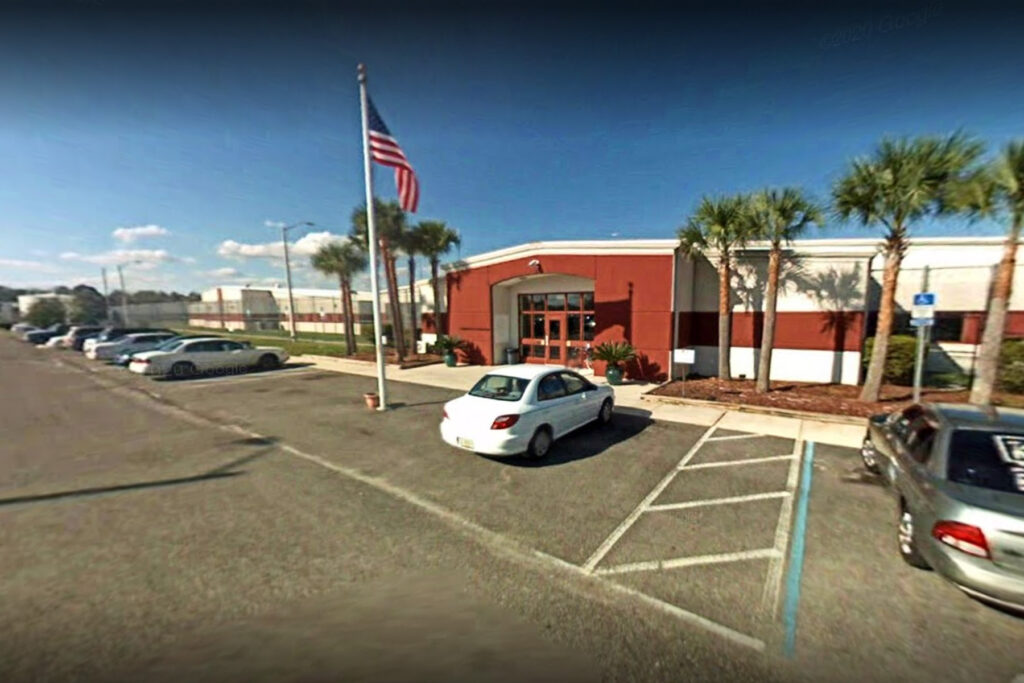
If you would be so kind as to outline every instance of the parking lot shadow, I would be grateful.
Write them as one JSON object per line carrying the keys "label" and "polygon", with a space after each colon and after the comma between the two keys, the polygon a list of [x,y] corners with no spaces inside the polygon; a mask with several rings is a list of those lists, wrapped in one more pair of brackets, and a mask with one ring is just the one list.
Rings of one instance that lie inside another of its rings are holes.
{"label": "parking lot shadow", "polygon": [[152,377],[154,381],[182,382],[215,377],[227,377],[266,374],[270,374],[284,370],[294,370],[314,366],[312,362],[288,362],[277,368],[265,370],[255,367],[229,368],[199,372],[188,376],[176,377],[171,375]]}
{"label": "parking lot shadow", "polygon": [[643,431],[654,422],[649,411],[637,409],[625,409],[617,408],[611,424],[603,426],[595,423],[586,426],[560,439],[554,443],[547,457],[542,460],[533,460],[522,456],[488,458],[508,465],[527,468],[556,466],[598,455],[619,444],[629,440]]}

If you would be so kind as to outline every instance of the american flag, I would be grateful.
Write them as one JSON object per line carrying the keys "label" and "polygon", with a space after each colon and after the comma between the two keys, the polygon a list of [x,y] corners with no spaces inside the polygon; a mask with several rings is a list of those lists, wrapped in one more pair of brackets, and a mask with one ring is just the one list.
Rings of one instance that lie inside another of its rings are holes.
{"label": "american flag", "polygon": [[368,98],[369,137],[371,156],[376,163],[395,168],[395,178],[400,204],[403,210],[414,213],[418,207],[419,189],[418,180],[412,167],[398,143],[383,121],[371,100]]}

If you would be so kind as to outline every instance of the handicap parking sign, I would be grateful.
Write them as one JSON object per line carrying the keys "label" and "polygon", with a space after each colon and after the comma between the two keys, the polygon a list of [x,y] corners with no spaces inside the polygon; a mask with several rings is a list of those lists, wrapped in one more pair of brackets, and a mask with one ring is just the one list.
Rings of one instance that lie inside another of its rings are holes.
{"label": "handicap parking sign", "polygon": [[913,300],[913,304],[915,307],[920,306],[926,306],[935,307],[935,294],[931,292],[922,292],[914,294]]}

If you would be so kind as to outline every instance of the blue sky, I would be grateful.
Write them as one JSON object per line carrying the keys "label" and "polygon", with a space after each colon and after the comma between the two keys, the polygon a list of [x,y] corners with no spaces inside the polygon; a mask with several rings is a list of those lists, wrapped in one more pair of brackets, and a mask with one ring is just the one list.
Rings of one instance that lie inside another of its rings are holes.
{"label": "blue sky", "polygon": [[[977,11],[968,15],[943,2],[907,9],[814,12],[797,10],[702,12],[539,10],[527,12],[392,8],[370,16],[338,5],[326,11],[311,3],[292,13],[265,9],[142,11],[91,1],[66,9],[6,11],[0,19],[0,285],[98,284],[100,267],[125,263],[129,288],[202,289],[217,283],[270,282],[282,276],[272,221],[314,221],[319,226],[297,234],[298,285],[332,286],[305,268],[309,249],[330,236],[348,233],[350,211],[364,199],[356,62],[368,64],[372,96],[421,177],[420,218],[443,219],[463,234],[462,256],[538,239],[671,237],[701,195],[797,184],[822,199],[850,157],[868,152],[881,136],[967,130],[996,147],[1024,134],[1024,91],[1020,80],[1017,18]],[[919,234],[998,233],[999,226],[945,222],[920,226]],[[830,223],[822,236],[871,235],[859,227]],[[378,195],[395,196],[390,170],[377,170]]]}

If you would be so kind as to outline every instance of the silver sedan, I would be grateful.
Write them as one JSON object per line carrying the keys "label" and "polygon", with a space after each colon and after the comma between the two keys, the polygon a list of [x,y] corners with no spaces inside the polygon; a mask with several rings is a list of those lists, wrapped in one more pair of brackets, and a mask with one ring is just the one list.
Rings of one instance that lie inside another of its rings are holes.
{"label": "silver sedan", "polygon": [[865,467],[881,475],[897,498],[896,541],[903,559],[914,567],[933,569],[970,595],[1015,611],[1024,611],[1024,411],[953,404],[920,404],[892,414],[871,418],[861,453]]}

